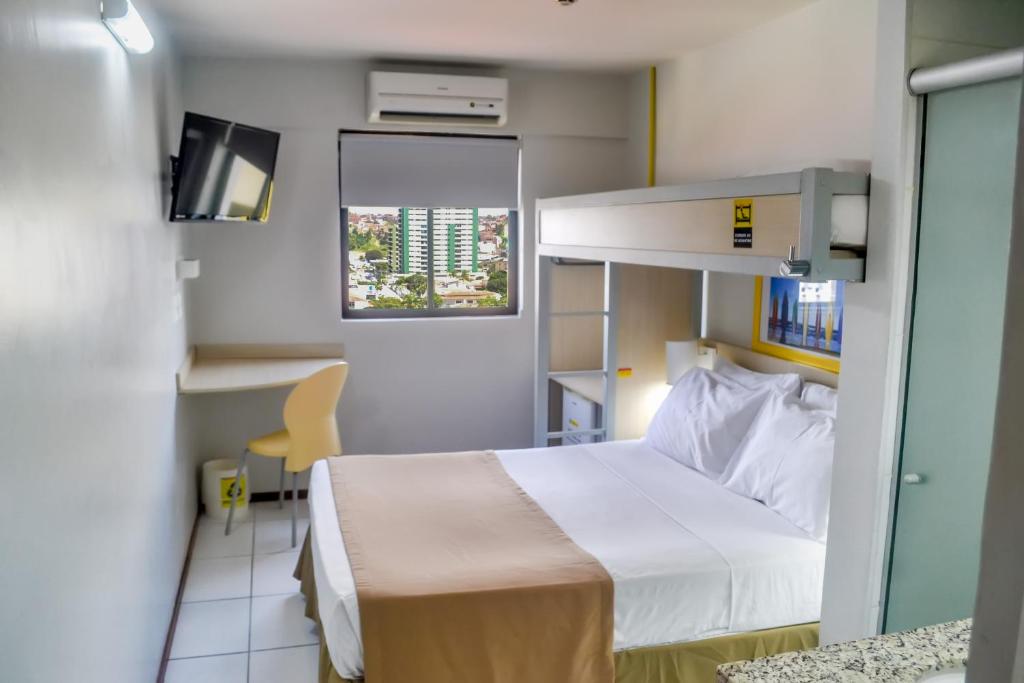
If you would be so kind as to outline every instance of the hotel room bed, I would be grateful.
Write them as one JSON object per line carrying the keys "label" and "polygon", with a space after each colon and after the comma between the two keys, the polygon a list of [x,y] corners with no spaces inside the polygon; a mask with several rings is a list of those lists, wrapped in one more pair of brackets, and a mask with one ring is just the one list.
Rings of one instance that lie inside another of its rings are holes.
{"label": "hotel room bed", "polygon": [[[601,562],[614,584],[614,634],[616,680],[685,681],[688,652],[697,658],[697,670],[711,671],[718,662],[815,645],[819,615],[825,546],[765,506],[725,489],[712,480],[635,440],[574,446],[496,452],[507,473],[579,547]],[[314,466],[310,486],[310,534],[297,571],[322,632],[321,681],[359,680],[363,671],[359,610],[354,580],[341,531],[327,464],[321,461]]]}

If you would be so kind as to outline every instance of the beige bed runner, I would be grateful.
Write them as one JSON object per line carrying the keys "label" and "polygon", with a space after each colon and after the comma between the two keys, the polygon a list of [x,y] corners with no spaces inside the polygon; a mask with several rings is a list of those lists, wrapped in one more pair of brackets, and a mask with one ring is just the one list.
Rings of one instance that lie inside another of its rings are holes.
{"label": "beige bed runner", "polygon": [[613,583],[600,563],[577,546],[508,475],[493,451],[464,453],[391,456],[345,456],[328,460],[340,525],[355,581],[359,605],[366,683],[610,683],[614,680],[613,649]]}

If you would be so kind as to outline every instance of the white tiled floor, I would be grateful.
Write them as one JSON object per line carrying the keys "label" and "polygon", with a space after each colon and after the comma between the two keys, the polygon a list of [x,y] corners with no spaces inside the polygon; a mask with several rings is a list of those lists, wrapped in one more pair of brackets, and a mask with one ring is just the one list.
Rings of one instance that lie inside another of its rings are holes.
{"label": "white tiled floor", "polygon": [[276,503],[254,503],[249,521],[234,527],[230,536],[223,536],[223,522],[204,517],[200,521],[164,683],[316,683],[318,658],[318,634],[313,622],[304,616],[305,602],[292,575],[308,524],[308,507],[301,500],[297,548],[290,547],[290,501],[285,502],[285,510],[279,510]]}

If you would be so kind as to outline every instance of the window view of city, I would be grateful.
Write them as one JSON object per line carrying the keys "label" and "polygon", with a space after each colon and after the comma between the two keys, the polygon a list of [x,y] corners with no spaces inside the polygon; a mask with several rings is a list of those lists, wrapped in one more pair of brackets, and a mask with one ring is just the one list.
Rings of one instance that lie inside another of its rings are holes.
{"label": "window view of city", "polygon": [[[347,211],[348,225],[348,307],[355,310],[370,309],[504,308],[508,306],[509,232],[509,209],[458,208],[348,207]],[[432,301],[428,299],[432,288]]]}

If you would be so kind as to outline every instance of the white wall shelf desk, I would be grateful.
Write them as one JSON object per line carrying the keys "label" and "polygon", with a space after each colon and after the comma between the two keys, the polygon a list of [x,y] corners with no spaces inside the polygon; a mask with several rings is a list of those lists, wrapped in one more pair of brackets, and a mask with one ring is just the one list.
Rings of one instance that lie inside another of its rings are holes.
{"label": "white wall shelf desk", "polygon": [[344,359],[344,347],[340,344],[306,344],[286,345],[234,344],[230,345],[199,345],[191,348],[176,377],[178,392],[182,394],[215,393],[252,390],[293,385],[321,369]]}

